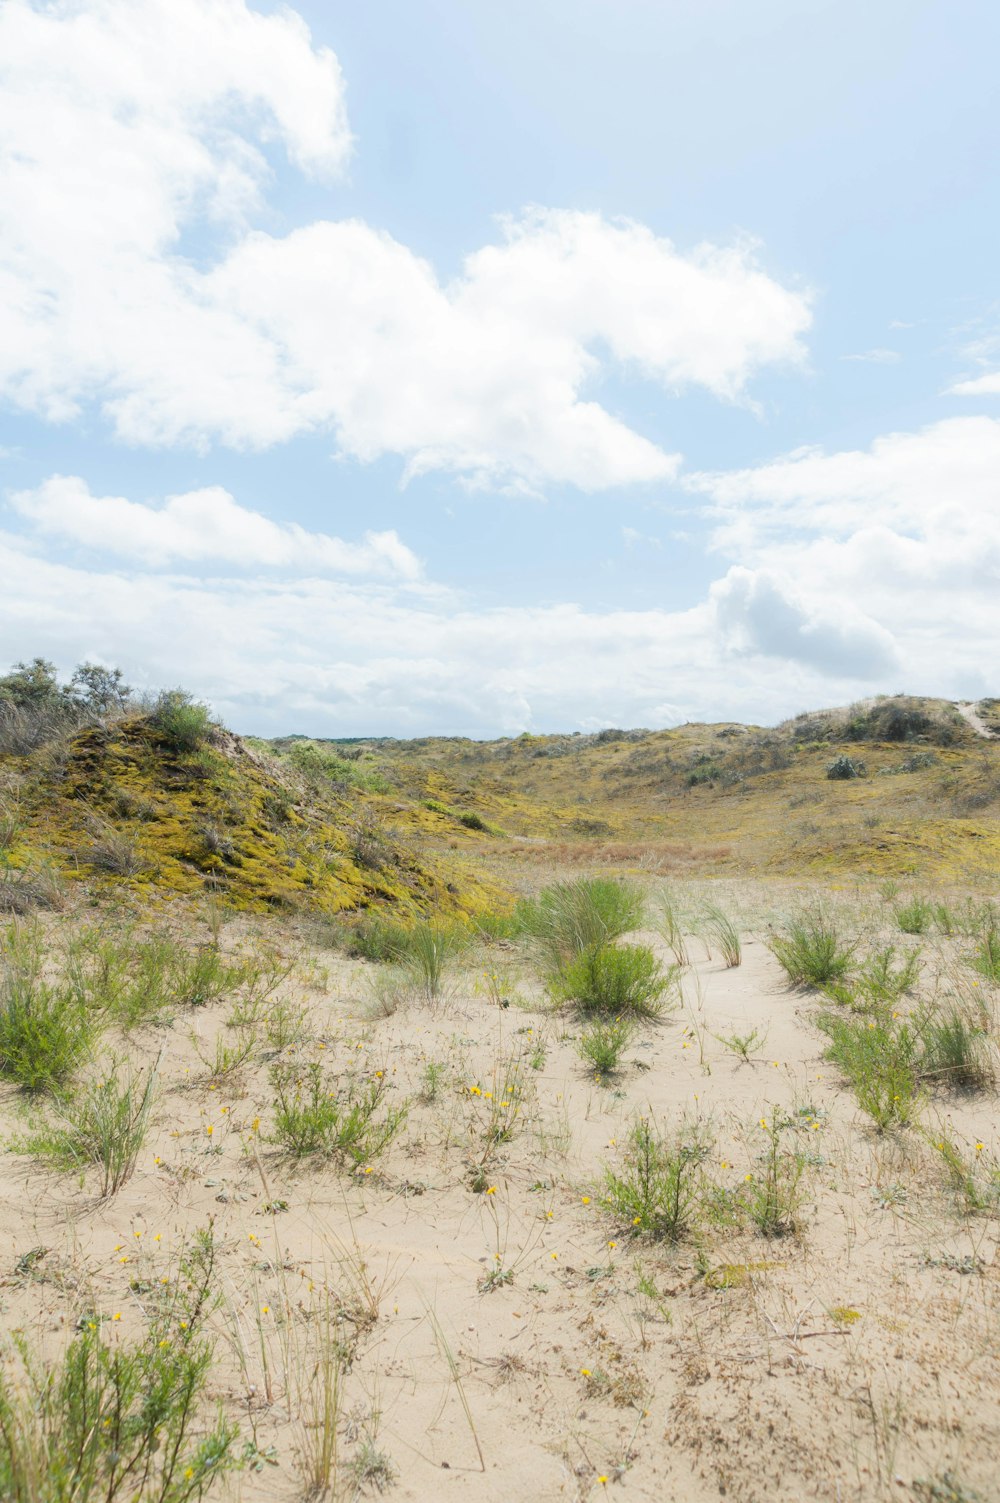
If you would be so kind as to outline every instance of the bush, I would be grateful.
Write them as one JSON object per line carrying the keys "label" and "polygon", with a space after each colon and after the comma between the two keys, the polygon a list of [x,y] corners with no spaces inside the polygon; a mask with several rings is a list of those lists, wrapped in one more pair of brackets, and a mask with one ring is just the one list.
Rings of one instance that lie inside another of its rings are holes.
{"label": "bush", "polygon": [[845,755],[841,755],[828,765],[826,771],[827,778],[831,780],[850,780],[867,776],[867,770],[864,762]]}
{"label": "bush", "polygon": [[385,1150],[401,1128],[407,1115],[406,1107],[390,1108],[378,1117],[388,1085],[384,1071],[363,1087],[351,1081],[338,1092],[331,1089],[320,1065],[312,1062],[304,1070],[294,1064],[276,1066],[271,1073],[275,1094],[275,1122],[273,1140],[296,1158],[317,1154],[345,1154],[359,1164],[372,1160]]}
{"label": "bush", "polygon": [[615,879],[592,877],[557,884],[544,890],[535,898],[522,900],[517,906],[515,918],[519,931],[533,939],[550,969],[557,970],[568,961],[590,949],[606,945],[639,926],[642,920],[644,905],[642,893],[630,883]]}
{"label": "bush", "polygon": [[675,1242],[690,1233],[704,1189],[701,1167],[709,1147],[695,1130],[684,1128],[670,1140],[657,1133],[648,1120],[644,1118],[635,1123],[630,1134],[624,1168],[620,1173],[608,1167],[605,1175],[604,1204],[628,1234]]}
{"label": "bush", "polygon": [[157,1067],[145,1073],[129,1064],[113,1063],[103,1080],[90,1082],[80,1094],[62,1096],[58,1102],[60,1121],[52,1128],[41,1128],[19,1146],[25,1151],[31,1152],[65,1171],[95,1165],[101,1172],[101,1194],[106,1197],[115,1194],[132,1177],[146,1137],[155,1094]]}
{"label": "bush", "polygon": [[212,723],[208,707],[197,701],[187,691],[175,689],[161,692],[156,701],[150,719],[163,744],[175,753],[190,753],[195,751],[207,741],[212,731]]}
{"label": "bush", "polygon": [[843,980],[850,967],[856,945],[846,945],[832,920],[821,914],[805,916],[789,925],[787,934],[773,936],[768,942],[769,947],[785,971],[791,984],[821,987]]}
{"label": "bush", "polygon": [[459,925],[423,921],[404,931],[405,943],[401,958],[405,967],[411,974],[427,1000],[435,1000],[440,994],[446,973],[452,961],[471,942],[471,933]]}
{"label": "bush", "polygon": [[747,1181],[743,1196],[743,1203],[749,1218],[764,1236],[775,1238],[795,1232],[798,1227],[798,1215],[803,1201],[802,1182],[807,1162],[806,1155],[798,1148],[782,1148],[782,1133],[795,1126],[794,1119],[776,1107],[769,1123],[764,1117],[760,1124],[768,1142],[759,1158],[760,1170]]}
{"label": "bush", "polygon": [[895,910],[895,917],[898,925],[902,932],[917,935],[925,934],[930,930],[935,920],[936,914],[935,906],[925,898],[917,896],[910,899]]}
{"label": "bush", "polygon": [[665,1006],[661,1000],[675,980],[673,972],[664,975],[652,950],[646,946],[630,945],[601,945],[585,952],[569,963],[550,984],[553,994],[558,1000],[574,1002],[583,1012],[656,1018],[662,1015]]}
{"label": "bush", "polygon": [[0,1373],[0,1496],[12,1503],[99,1503],[180,1503],[203,1498],[219,1477],[236,1465],[234,1429],[218,1414],[213,1428],[205,1431],[201,1412],[213,1349],[202,1333],[202,1317],[209,1304],[207,1284],[211,1274],[210,1238],[203,1233],[199,1254],[185,1259],[182,1269],[184,1290],[157,1312],[146,1331],[134,1341],[112,1338],[99,1317],[85,1318],[61,1360],[43,1364],[30,1350],[25,1336],[14,1334],[13,1345],[20,1371]]}
{"label": "bush", "polygon": [[825,1015],[818,1022],[832,1040],[826,1056],[839,1066],[854,1091],[860,1107],[871,1117],[879,1131],[908,1124],[915,1119],[920,1107],[919,1068],[920,1039],[916,1029],[909,1024],[885,1018],[864,1020]]}
{"label": "bush", "polygon": [[30,938],[20,936],[11,953],[10,943],[0,970],[0,1073],[29,1091],[54,1090],[65,1084],[92,1047],[97,1031],[97,1020],[87,1012],[72,989],[53,987],[39,979],[40,950],[32,949]]}
{"label": "bush", "polygon": [[577,1045],[578,1052],[582,1058],[592,1066],[598,1078],[605,1079],[617,1071],[623,1053],[633,1037],[634,1026],[628,1018],[618,1018],[608,1021],[596,1021],[585,1029]]}

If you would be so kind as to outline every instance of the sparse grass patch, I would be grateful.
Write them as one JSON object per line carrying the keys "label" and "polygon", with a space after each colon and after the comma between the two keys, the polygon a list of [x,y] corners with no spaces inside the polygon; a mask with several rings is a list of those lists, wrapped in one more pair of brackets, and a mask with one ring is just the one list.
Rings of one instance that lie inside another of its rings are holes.
{"label": "sparse grass patch", "polygon": [[116,1194],[132,1176],[146,1138],[156,1087],[157,1067],[144,1071],[122,1061],[111,1061],[101,1079],[90,1081],[78,1092],[58,1098],[58,1118],[53,1125],[41,1127],[16,1146],[21,1151],[31,1152],[64,1172],[94,1166],[101,1174],[101,1194],[106,1197]]}
{"label": "sparse grass patch", "polygon": [[924,1009],[916,1017],[915,1024],[923,1046],[920,1070],[923,1077],[955,1087],[967,1089],[982,1089],[992,1084],[996,1075],[995,1053],[991,1041],[980,1021],[959,1004],[953,1003],[941,1007]]}
{"label": "sparse grass patch", "polygon": [[740,965],[742,960],[742,950],[739,932],[734,924],[718,907],[711,905],[705,910],[705,929],[718,947],[727,968],[734,968]]}
{"label": "sparse grass patch", "polygon": [[359,1163],[371,1161],[384,1152],[405,1123],[407,1106],[387,1107],[383,1104],[389,1085],[384,1070],[365,1083],[349,1080],[335,1090],[317,1062],[301,1067],[292,1063],[275,1066],[270,1074],[275,1095],[273,1141],[294,1157],[342,1154]]}
{"label": "sparse grass patch", "polygon": [[455,958],[467,948],[471,940],[470,932],[460,925],[421,920],[406,932],[406,943],[402,958],[404,966],[411,974],[415,984],[429,1002],[436,1000],[441,994],[446,974]]}
{"label": "sparse grass patch", "polygon": [[15,1369],[0,1370],[0,1496],[14,1503],[99,1503],[183,1503],[204,1498],[223,1475],[238,1463],[234,1450],[236,1431],[218,1412],[211,1427],[205,1428],[204,1399],[214,1349],[201,1332],[208,1291],[198,1288],[191,1297],[165,1304],[140,1336],[130,1341],[99,1319],[86,1320],[60,1359],[43,1363],[20,1332],[12,1340]]}
{"label": "sparse grass patch", "polygon": [[647,1118],[640,1118],[631,1128],[625,1164],[620,1171],[609,1167],[605,1173],[603,1203],[628,1234],[672,1242],[680,1241],[692,1231],[704,1193],[702,1165],[710,1146],[705,1134],[694,1126],[684,1125],[670,1138],[658,1133]]}
{"label": "sparse grass patch", "polygon": [[902,932],[913,935],[923,935],[930,931],[935,921],[935,904],[921,896],[915,896],[895,909],[895,919]]}
{"label": "sparse grass patch", "polygon": [[1000,1203],[1000,1167],[986,1154],[983,1143],[976,1143],[971,1153],[965,1152],[944,1131],[927,1131],[925,1137],[943,1165],[949,1186],[956,1195],[965,1214],[992,1213]]}
{"label": "sparse grass patch", "polygon": [[971,959],[972,968],[992,983],[1000,985],[1000,927],[991,927],[983,929],[978,947]]}
{"label": "sparse grass patch", "polygon": [[917,1117],[921,1104],[919,1065],[920,1041],[916,1029],[907,1022],[886,1017],[863,1019],[824,1014],[817,1021],[831,1041],[826,1054],[842,1071],[852,1087],[861,1109],[869,1115],[880,1132],[910,1125]]}
{"label": "sparse grass patch", "polygon": [[30,965],[25,968],[7,956],[0,965],[0,1074],[29,1091],[53,1091],[63,1087],[93,1047],[99,1028],[98,1020],[80,1004],[80,999],[71,987],[47,985]]}

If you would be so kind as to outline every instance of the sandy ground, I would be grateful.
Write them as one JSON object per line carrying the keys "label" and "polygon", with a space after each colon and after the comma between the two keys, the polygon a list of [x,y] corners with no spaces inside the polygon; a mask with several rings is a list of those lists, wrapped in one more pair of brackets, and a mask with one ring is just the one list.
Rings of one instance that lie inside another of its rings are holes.
{"label": "sandy ground", "polygon": [[[111,1201],[13,1151],[0,1157],[2,1321],[57,1353],[83,1309],[94,1309],[134,1333],[144,1322],[144,1288],[173,1272],[186,1238],[211,1221],[220,1254],[212,1392],[256,1442],[260,1463],[229,1478],[217,1495],[261,1503],[307,1496],[299,1460],[316,1348],[333,1293],[336,1332],[350,1361],[341,1392],[341,1498],[357,1491],[347,1466],[367,1442],[390,1460],[398,1499],[594,1499],[604,1495],[683,1503],[726,1497],[745,1503],[908,1498],[1000,1499],[1000,1309],[996,1219],[962,1213],[922,1132],[876,1136],[823,1056],[813,997],[789,990],[760,936],[745,938],[743,965],[728,970],[694,941],[680,1007],[636,1036],[620,1077],[602,1086],[584,1068],[573,1045],[581,1025],[568,1013],[553,1014],[513,952],[491,949],[432,1006],[407,998],[391,1016],[372,1017],[371,966],[305,948],[284,994],[307,1011],[308,1035],[289,1054],[339,1071],[389,1072],[392,1100],[411,1102],[406,1130],[372,1167],[287,1161],[267,1139],[273,1108],[266,1061],[257,1058],[235,1078],[212,1087],[198,1053],[209,1054],[230,1006],[177,1017],[172,1026],[131,1036],[129,1053],[162,1062],[153,1131],[134,1178]],[[637,1113],[665,1124],[697,1118],[714,1139],[705,1169],[720,1186],[736,1187],[759,1168],[763,1129],[778,1107],[796,1115],[795,1141],[809,1154],[800,1234],[776,1239],[710,1227],[675,1249],[636,1241],[600,1207],[603,1166],[620,1164]],[[923,1127],[1000,1156],[994,1093],[939,1093],[924,1107]],[[514,1066],[523,1080],[513,1135],[487,1162],[488,1194],[470,1190],[468,1165],[481,1154],[490,1098]],[[25,1128],[23,1104],[4,1087],[0,1112],[4,1141]],[[718,1037],[757,1028],[764,1040],[746,1064]],[[945,985],[956,959],[942,952],[943,982],[928,954],[925,986]],[[231,926],[227,945],[255,945],[258,931]],[[436,1091],[427,1092],[427,1064],[439,1066]],[[485,1287],[498,1267],[511,1281]],[[644,935],[669,962],[662,939]]]}

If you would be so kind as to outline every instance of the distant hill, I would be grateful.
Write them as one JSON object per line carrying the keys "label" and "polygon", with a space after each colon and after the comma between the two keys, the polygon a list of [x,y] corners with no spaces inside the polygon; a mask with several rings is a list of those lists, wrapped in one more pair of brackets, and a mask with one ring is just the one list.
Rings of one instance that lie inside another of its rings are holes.
{"label": "distant hill", "polygon": [[177,691],[150,705],[55,719],[35,736],[29,714],[0,745],[0,908],[15,912],[77,893],[158,898],[216,896],[239,909],[335,912],[380,905],[411,913],[434,911],[468,917],[506,902],[535,868],[583,865],[666,873],[917,877],[978,885],[1000,876],[1000,718],[995,699],[971,707],[900,695],[804,714],[775,727],[691,724],[667,731],[608,729],[589,734],[529,736],[480,742],[459,738],[312,740],[301,735],[268,742],[241,738],[211,723],[205,710]]}

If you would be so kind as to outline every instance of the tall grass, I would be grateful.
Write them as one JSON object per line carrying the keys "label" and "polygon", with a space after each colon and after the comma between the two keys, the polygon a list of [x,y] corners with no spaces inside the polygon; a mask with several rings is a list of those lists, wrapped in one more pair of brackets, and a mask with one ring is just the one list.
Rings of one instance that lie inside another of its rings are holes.
{"label": "tall grass", "polygon": [[830,1039],[827,1055],[841,1069],[851,1086],[861,1109],[868,1114],[880,1132],[908,1125],[916,1119],[921,1106],[920,1071],[920,1037],[915,1027],[908,1022],[884,1017],[868,1020],[828,1014],[817,1020]]}
{"label": "tall grass", "polygon": [[634,885],[618,879],[590,877],[556,884],[544,890],[536,897],[522,900],[517,906],[515,921],[520,932],[531,939],[549,972],[555,972],[583,953],[604,946],[641,925],[644,906],[643,894]]}
{"label": "tall grass", "polygon": [[740,965],[742,960],[742,951],[740,934],[733,922],[716,905],[710,905],[705,911],[705,929],[717,945],[727,968],[734,968]]}

